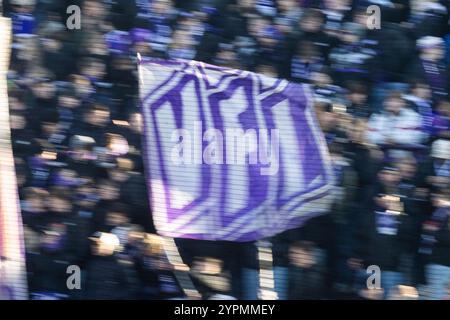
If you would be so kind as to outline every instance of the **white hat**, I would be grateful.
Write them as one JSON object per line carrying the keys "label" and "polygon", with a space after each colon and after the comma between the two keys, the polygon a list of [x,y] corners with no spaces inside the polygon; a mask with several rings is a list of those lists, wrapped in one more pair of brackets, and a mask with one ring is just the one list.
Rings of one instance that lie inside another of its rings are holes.
{"label": "white hat", "polygon": [[116,247],[118,247],[120,244],[119,238],[114,234],[110,233],[102,232],[95,232],[93,236],[89,238],[92,240],[97,241],[98,241],[106,245],[110,245]]}
{"label": "white hat", "polygon": [[430,36],[426,36],[417,40],[417,47],[420,49],[425,49],[432,48],[445,45],[443,39],[439,37]]}
{"label": "white hat", "polygon": [[36,0],[11,0],[11,4],[13,5],[26,6],[34,6],[36,4]]}
{"label": "white hat", "polygon": [[441,159],[448,160],[450,159],[450,141],[448,140],[440,139],[433,142],[432,146],[431,155],[433,158],[437,158]]}

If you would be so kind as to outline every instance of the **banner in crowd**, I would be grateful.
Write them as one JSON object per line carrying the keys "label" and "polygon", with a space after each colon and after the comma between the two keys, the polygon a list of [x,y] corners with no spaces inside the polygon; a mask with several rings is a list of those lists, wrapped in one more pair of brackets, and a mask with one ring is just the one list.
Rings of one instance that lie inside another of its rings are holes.
{"label": "banner in crowd", "polygon": [[144,155],[152,212],[156,228],[161,235],[202,240],[251,241],[272,236],[289,229],[301,226],[307,219],[325,213],[329,210],[333,180],[333,176],[328,152],[312,106],[312,96],[308,86],[245,71],[228,69],[193,61],[169,61],[157,59],[140,60],[139,70],[141,103],[144,125]]}
{"label": "banner in crowd", "polygon": [[9,57],[11,33],[11,27],[10,20],[5,18],[0,17],[0,300],[18,300],[27,299],[27,287],[22,225],[18,194],[10,136],[6,74],[9,66]]}

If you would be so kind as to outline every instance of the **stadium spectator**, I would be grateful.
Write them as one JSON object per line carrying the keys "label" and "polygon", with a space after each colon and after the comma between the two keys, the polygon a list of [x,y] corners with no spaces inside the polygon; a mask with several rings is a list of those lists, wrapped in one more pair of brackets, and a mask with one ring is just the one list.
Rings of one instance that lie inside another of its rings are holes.
{"label": "stadium spectator", "polygon": [[369,120],[368,137],[369,141],[380,146],[387,146],[393,148],[410,145],[416,145],[425,141],[425,133],[421,131],[422,120],[419,114],[412,110],[407,108],[404,100],[399,92],[393,92],[385,99],[384,106],[384,110],[381,114],[373,114]]}

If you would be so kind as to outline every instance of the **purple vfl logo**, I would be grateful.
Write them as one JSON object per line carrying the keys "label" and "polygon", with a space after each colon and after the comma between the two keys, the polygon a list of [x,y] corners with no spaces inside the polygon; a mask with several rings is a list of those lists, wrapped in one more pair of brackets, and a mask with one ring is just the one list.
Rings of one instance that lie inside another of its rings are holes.
{"label": "purple vfl logo", "polygon": [[311,107],[312,99],[307,85],[296,84],[244,71],[227,69],[193,61],[169,61],[153,59],[140,63],[140,84],[145,136],[145,161],[152,209],[155,223],[159,233],[167,236],[209,240],[250,241],[272,236],[285,230],[300,226],[307,219],[324,213],[328,210],[333,179],[327,148]]}

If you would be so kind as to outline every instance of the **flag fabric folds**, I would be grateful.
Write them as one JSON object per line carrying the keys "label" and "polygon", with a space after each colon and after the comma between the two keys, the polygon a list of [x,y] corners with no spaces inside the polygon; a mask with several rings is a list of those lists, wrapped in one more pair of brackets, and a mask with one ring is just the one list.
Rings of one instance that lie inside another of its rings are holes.
{"label": "flag fabric folds", "polygon": [[139,67],[141,107],[144,123],[144,159],[153,218],[158,232],[165,236],[204,240],[251,241],[273,236],[283,231],[301,226],[306,220],[325,213],[329,210],[333,185],[333,175],[327,148],[313,109],[311,92],[308,86],[245,71],[219,67],[195,61],[170,61],[158,59],[140,60]]}

